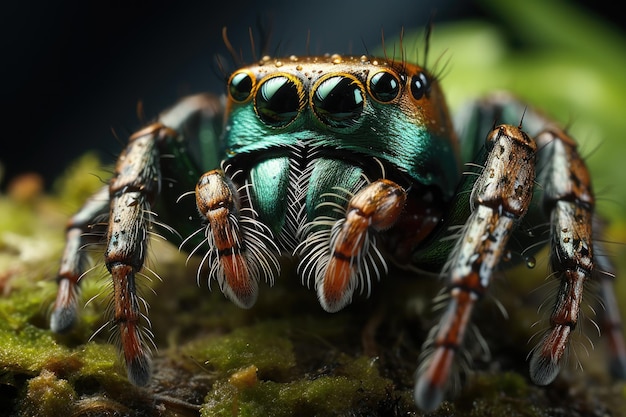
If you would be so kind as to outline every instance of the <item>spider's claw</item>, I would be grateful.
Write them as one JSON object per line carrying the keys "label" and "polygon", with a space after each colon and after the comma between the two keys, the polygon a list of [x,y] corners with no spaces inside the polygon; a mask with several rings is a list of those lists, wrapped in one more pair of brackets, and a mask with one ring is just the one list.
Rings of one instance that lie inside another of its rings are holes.
{"label": "spider's claw", "polygon": [[350,285],[353,275],[357,275],[352,270],[352,266],[350,260],[338,258],[334,252],[323,280],[317,288],[318,300],[325,311],[333,313],[339,311],[351,301],[354,290],[354,285]]}
{"label": "spider's claw", "polygon": [[[258,283],[256,280],[249,276],[248,270],[244,257],[240,255],[236,257],[236,262],[232,262],[238,266],[233,271],[226,273],[225,284],[222,289],[227,298],[241,308],[248,309],[254,305],[257,299],[259,290]],[[245,272],[236,273],[237,270]]]}
{"label": "spider's claw", "polygon": [[545,354],[539,350],[535,350],[531,358],[529,367],[530,377],[534,384],[542,386],[550,384],[557,376],[560,370],[560,366],[558,360],[555,358]]}
{"label": "spider's claw", "polygon": [[421,410],[425,412],[430,412],[436,410],[440,405],[443,400],[445,391],[445,387],[438,384],[432,379],[424,376],[421,376],[417,378],[414,390],[414,401]]}
{"label": "spider's claw", "polygon": [[143,387],[149,383],[152,373],[152,364],[150,356],[145,352],[140,354],[136,357],[127,362],[127,375],[130,382],[134,385]]}
{"label": "spider's claw", "polygon": [[546,335],[540,344],[533,350],[529,366],[529,371],[531,379],[536,385],[548,385],[556,378],[560,370],[560,364],[564,357],[572,327],[565,325],[557,325]]}
{"label": "spider's claw", "polygon": [[50,329],[56,333],[62,333],[67,331],[72,328],[72,327],[77,320],[78,313],[77,308],[77,303],[78,291],[75,285],[69,279],[63,278],[59,280],[59,286],[56,299],[50,318]]}
{"label": "spider's claw", "polygon": [[610,359],[609,368],[611,376],[617,379],[626,380],[626,363],[623,357],[615,357]]}
{"label": "spider's claw", "polygon": [[69,331],[73,326],[77,319],[77,313],[76,309],[71,306],[61,306],[53,310],[50,317],[50,328],[52,332],[57,333],[63,333]]}

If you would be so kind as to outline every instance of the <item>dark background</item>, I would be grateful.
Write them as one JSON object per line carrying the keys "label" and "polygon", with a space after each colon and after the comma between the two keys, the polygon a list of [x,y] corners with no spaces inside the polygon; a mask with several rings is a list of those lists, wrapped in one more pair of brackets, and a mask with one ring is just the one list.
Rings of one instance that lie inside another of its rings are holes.
{"label": "dark background", "polygon": [[[273,25],[273,46],[279,54],[304,54],[309,30],[312,53],[336,52],[362,54],[366,47],[373,48],[380,44],[382,28],[389,37],[397,36],[401,27],[421,27],[434,15],[435,23],[477,17],[492,19],[488,11],[471,1],[362,0],[358,1],[320,0],[314,2],[277,0],[220,2],[217,9],[214,0],[169,2],[165,1],[130,0],[125,2],[28,1],[5,3],[0,19],[2,63],[2,138],[0,142],[0,160],[5,170],[2,188],[17,174],[34,171],[43,175],[47,186],[75,158],[87,150],[98,150],[105,162],[111,162],[122,147],[113,130],[125,141],[128,133],[139,126],[136,110],[138,100],[143,101],[146,117],[151,117],[183,95],[208,90],[221,92],[222,79],[216,70],[215,54],[228,55],[221,38],[221,28],[226,25],[233,46],[249,52],[248,28],[255,25],[259,17]],[[621,14],[613,13],[599,2],[580,2],[580,6],[619,26],[623,24]]]}

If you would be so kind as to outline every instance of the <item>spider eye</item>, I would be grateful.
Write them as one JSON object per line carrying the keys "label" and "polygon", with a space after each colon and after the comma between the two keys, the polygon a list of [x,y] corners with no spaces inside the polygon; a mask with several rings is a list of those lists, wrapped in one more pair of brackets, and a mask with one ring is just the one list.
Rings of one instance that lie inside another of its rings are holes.
{"label": "spider eye", "polygon": [[419,72],[421,73],[415,75],[411,77],[410,85],[410,89],[414,99],[418,100],[421,99],[424,95],[428,96],[430,89],[430,81],[424,72]]}
{"label": "spider eye", "polygon": [[332,76],[322,81],[315,89],[312,99],[312,105],[315,113],[322,122],[331,127],[344,128],[353,126],[363,111],[365,99],[363,90],[361,85],[356,79],[345,76]]}
{"label": "spider eye", "polygon": [[391,73],[386,71],[382,71],[375,74],[370,78],[369,85],[369,89],[372,96],[375,100],[385,103],[391,101],[397,97],[400,90],[400,83],[397,77]]}
{"label": "spider eye", "polygon": [[253,77],[247,72],[240,72],[232,75],[229,81],[228,89],[231,97],[234,101],[239,102],[244,102],[249,98],[253,88],[254,82]]}
{"label": "spider eye", "polygon": [[283,75],[278,75],[265,80],[257,91],[255,98],[255,109],[260,119],[269,126],[274,127],[284,127],[294,120],[304,106],[304,94],[300,85],[293,79]]}

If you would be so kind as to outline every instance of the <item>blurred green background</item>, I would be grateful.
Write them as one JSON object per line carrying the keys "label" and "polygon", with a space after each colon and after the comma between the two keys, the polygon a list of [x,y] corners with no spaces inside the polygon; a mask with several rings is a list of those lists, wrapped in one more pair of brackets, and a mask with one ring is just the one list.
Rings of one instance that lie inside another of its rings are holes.
{"label": "blurred green background", "polygon": [[505,89],[513,92],[561,122],[579,142],[581,152],[591,167],[600,212],[619,222],[626,212],[626,171],[623,167],[626,149],[625,131],[626,89],[626,40],[622,31],[600,20],[594,20],[586,11],[569,6],[569,2],[532,0],[521,2],[502,2],[494,0],[482,0],[483,4],[498,16],[498,23],[475,20],[436,26],[433,34],[430,61],[439,56],[446,61],[443,82],[450,106],[454,109],[470,98],[492,90]]}

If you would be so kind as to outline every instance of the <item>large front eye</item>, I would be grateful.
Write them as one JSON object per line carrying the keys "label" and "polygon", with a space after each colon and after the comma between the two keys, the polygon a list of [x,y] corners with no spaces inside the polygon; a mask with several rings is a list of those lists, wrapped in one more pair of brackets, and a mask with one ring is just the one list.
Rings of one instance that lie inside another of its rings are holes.
{"label": "large front eye", "polygon": [[333,76],[321,81],[315,89],[312,99],[313,110],[322,122],[332,127],[344,128],[353,126],[355,124],[362,112],[364,107],[364,95],[363,88],[360,82],[355,78],[343,75],[341,76]]}
{"label": "large front eye", "polygon": [[400,82],[398,78],[390,72],[382,71],[374,74],[369,81],[369,87],[370,93],[375,100],[385,103],[390,102],[398,96],[400,89]]}
{"label": "large front eye", "polygon": [[413,96],[416,100],[421,99],[424,95],[428,96],[430,91],[430,81],[424,72],[421,72],[411,77],[410,85],[410,89]]}
{"label": "large front eye", "polygon": [[295,119],[304,106],[304,96],[303,89],[300,83],[296,83],[296,79],[291,78],[284,75],[278,75],[264,80],[257,90],[255,98],[255,109],[260,119],[269,126],[274,127],[283,127],[287,125]]}
{"label": "large front eye", "polygon": [[244,102],[249,98],[251,93],[254,86],[254,80],[252,75],[245,71],[235,73],[230,77],[228,85],[228,90],[233,100],[237,102]]}

